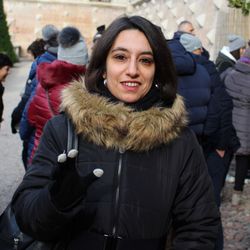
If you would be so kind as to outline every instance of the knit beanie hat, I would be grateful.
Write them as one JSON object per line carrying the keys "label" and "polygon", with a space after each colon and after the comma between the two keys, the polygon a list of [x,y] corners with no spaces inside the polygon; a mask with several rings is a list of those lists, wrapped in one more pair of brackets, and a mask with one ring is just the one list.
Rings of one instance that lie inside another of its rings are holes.
{"label": "knit beanie hat", "polygon": [[42,28],[42,37],[45,42],[46,43],[44,49],[52,53],[57,54],[58,47],[58,43],[57,39],[59,32],[59,31],[54,25],[50,24],[46,25]]}
{"label": "knit beanie hat", "polygon": [[50,24],[46,25],[42,28],[42,36],[43,40],[47,42],[48,41],[52,39],[56,39],[58,35],[59,31],[54,25]]}
{"label": "knit beanie hat", "polygon": [[181,43],[187,51],[191,52],[198,49],[202,48],[202,44],[198,37],[195,36],[190,34],[185,33],[180,36],[180,41]]}
{"label": "knit beanie hat", "polygon": [[79,65],[86,65],[88,62],[88,50],[85,42],[80,32],[77,28],[73,27],[66,27],[60,31],[58,38],[59,45],[58,52],[58,60],[65,61],[72,64]]}
{"label": "knit beanie hat", "polygon": [[237,50],[241,48],[243,48],[247,45],[246,44],[243,38],[237,35],[232,34],[234,35],[229,35],[228,37],[229,45],[228,43],[229,51],[231,52]]}

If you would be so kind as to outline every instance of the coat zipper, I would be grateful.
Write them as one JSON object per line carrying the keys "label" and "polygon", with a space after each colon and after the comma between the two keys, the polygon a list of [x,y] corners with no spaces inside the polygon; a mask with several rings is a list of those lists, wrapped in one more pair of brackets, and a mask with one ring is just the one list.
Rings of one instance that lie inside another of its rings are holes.
{"label": "coat zipper", "polygon": [[124,150],[120,149],[119,148],[119,153],[120,153],[118,166],[117,179],[117,185],[115,197],[115,205],[114,209],[115,213],[115,219],[113,227],[112,234],[113,237],[117,236],[116,234],[117,230],[118,216],[118,208],[120,192],[120,182],[122,166],[122,155],[124,154]]}

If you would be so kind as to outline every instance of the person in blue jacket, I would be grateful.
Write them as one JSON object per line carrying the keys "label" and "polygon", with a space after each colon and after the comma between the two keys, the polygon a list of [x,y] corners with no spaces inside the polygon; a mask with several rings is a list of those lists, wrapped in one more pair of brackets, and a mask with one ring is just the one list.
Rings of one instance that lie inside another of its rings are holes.
{"label": "person in blue jacket", "polygon": [[31,66],[28,78],[26,82],[24,94],[23,94],[21,99],[18,104],[13,111],[11,117],[11,125],[12,133],[17,133],[17,127],[19,127],[20,136],[23,142],[22,158],[25,169],[27,168],[27,160],[31,151],[33,147],[34,133],[34,129],[28,124],[27,117],[26,113],[27,113],[28,104],[32,97],[32,93],[34,93],[37,85],[36,72],[37,68],[40,63],[46,62],[50,62],[54,61],[57,57],[58,43],[57,38],[59,31],[54,25],[49,24],[44,26],[42,30],[42,36],[45,43],[44,48],[45,52],[39,56],[36,57]]}

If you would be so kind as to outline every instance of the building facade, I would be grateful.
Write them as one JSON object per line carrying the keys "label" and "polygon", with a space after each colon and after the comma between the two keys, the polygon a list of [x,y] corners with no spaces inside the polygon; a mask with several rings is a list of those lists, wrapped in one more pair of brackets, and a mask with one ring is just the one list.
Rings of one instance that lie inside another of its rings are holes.
{"label": "building facade", "polygon": [[105,24],[107,26],[115,18],[124,14],[132,15],[134,14],[144,16],[159,26],[161,26],[166,38],[170,39],[177,28],[178,23],[184,20],[188,20],[192,22],[196,30],[196,35],[200,37],[204,47],[208,49],[213,60],[222,46],[227,43],[227,35],[234,33],[242,36],[248,41],[250,37],[250,17],[243,16],[240,9],[232,9],[227,6],[228,0],[138,0],[101,0],[97,1],[91,0],[5,0],[4,5],[13,45],[20,49],[21,56],[26,56],[26,48],[33,40],[41,36],[41,30],[44,25],[49,24],[55,24],[59,29],[69,25],[73,25],[80,29],[90,48],[97,26]]}

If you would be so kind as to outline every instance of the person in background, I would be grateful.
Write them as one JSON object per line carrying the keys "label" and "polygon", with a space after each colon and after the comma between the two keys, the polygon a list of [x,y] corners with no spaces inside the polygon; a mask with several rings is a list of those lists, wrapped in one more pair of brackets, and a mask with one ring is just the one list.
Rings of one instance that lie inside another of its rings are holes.
{"label": "person in background", "polygon": [[223,47],[219,52],[215,62],[216,67],[222,79],[224,78],[222,73],[227,69],[230,67],[233,67],[237,60],[241,57],[244,52],[246,47],[246,43],[242,37],[237,35],[236,35],[233,34],[228,36],[228,45]]}
{"label": "person in background", "polygon": [[241,144],[240,148],[237,150],[235,159],[236,161],[236,167],[235,176],[234,191],[232,197],[232,205],[238,205],[240,204],[244,188],[244,185],[250,163],[250,141],[249,137],[250,131],[250,48],[247,48],[242,57],[237,61],[232,70],[227,73],[224,80],[227,92],[232,97],[233,103],[233,123],[235,127],[237,134]]}
{"label": "person in background", "polygon": [[[224,185],[225,179],[233,154],[239,148],[239,142],[232,123],[232,101],[229,95],[228,95],[217,71],[214,63],[202,55],[202,44],[199,37],[188,34],[184,34],[180,36],[180,41],[187,51],[191,52],[196,62],[207,70],[211,80],[211,97],[209,102],[207,116],[203,132],[205,138],[201,142],[208,168],[208,170],[213,182],[216,202],[219,208],[221,203],[221,192]],[[216,250],[223,250],[223,231],[221,228],[220,236],[215,247]]]}
{"label": "person in background", "polygon": [[195,35],[195,31],[194,33],[195,30],[192,23],[190,21],[186,20],[185,20],[181,22],[180,22],[178,26],[178,31],[176,32],[186,33],[190,34]]}
{"label": "person in background", "polygon": [[[113,21],[102,36],[94,48],[84,79],[74,83],[63,90],[61,109],[65,112],[47,121],[37,152],[30,167],[12,200],[12,205],[19,227],[26,233],[37,239],[54,242],[60,239],[66,241],[66,249],[77,250],[83,246],[88,249],[164,250],[167,236],[171,227],[175,230],[172,249],[199,250],[212,250],[217,236],[220,218],[214,198],[212,185],[200,147],[193,133],[186,126],[186,113],[183,99],[176,93],[177,83],[175,68],[163,34],[157,27],[145,18],[137,16],[123,16]],[[67,121],[68,117],[74,125],[79,139],[78,150],[74,149],[67,152]]]}
{"label": "person in background", "polygon": [[14,65],[13,64],[11,60],[6,54],[0,53],[0,128],[2,123],[4,119],[3,118],[4,105],[3,100],[4,88],[3,83],[7,76],[8,76],[10,68]]}
{"label": "person in background", "polygon": [[91,50],[92,51],[94,47],[97,42],[101,37],[104,32],[106,27],[104,26],[106,25],[100,25],[102,26],[98,26],[96,29],[97,31],[93,37],[92,43]]}
{"label": "person in background", "polygon": [[[183,21],[179,23],[177,31],[174,34],[173,39],[180,39],[180,37],[181,35],[186,33],[194,36],[196,35],[195,33],[195,29],[193,25],[190,21],[186,20]],[[208,51],[203,47],[202,50],[202,56],[206,57],[208,60],[210,56]]]}
{"label": "person in background", "polygon": [[66,27],[58,34],[58,41],[59,45],[58,50],[58,55],[57,59],[50,63],[43,63],[38,66],[37,72],[38,86],[28,109],[28,120],[30,125],[35,128],[35,138],[34,145],[29,161],[30,163],[35,152],[36,152],[45,123],[51,118],[60,112],[59,106],[61,102],[61,92],[72,80],[77,80],[81,77],[83,77],[86,70],[86,66],[88,62],[88,50],[85,41],[77,28],[73,27]]}
{"label": "person in background", "polygon": [[[38,82],[36,76],[37,68],[40,63],[46,62],[50,62],[54,61],[57,57],[58,43],[57,38],[59,31],[54,25],[48,24],[43,27],[42,32],[42,38],[45,43],[44,48],[44,53],[36,57],[31,66],[28,78],[25,85],[25,90],[23,94],[21,99],[18,104],[14,109],[11,116],[11,128],[13,134],[17,133],[17,127],[19,130],[20,136],[23,142],[22,159],[25,170],[27,167],[27,160],[31,153],[34,143],[34,136],[35,132],[33,127],[28,123],[27,118],[27,112],[29,100],[31,101],[32,97],[34,93]],[[30,49],[33,50],[35,44],[30,44]],[[41,51],[40,44],[39,46],[39,51]],[[35,43],[37,46],[37,42]],[[37,54],[37,52],[34,53]]]}
{"label": "person in background", "polygon": [[198,64],[196,62],[192,54],[185,49],[178,38],[166,41],[170,49],[175,66],[177,71],[178,79],[177,92],[184,97],[184,99],[189,118],[188,126],[192,129],[200,143],[203,139],[204,128],[207,117],[208,107],[211,96],[212,90],[211,79],[205,68]]}
{"label": "person in background", "polygon": [[45,53],[45,47],[46,43],[43,39],[39,38],[41,39],[37,39],[30,44],[27,49],[27,51],[32,57],[34,61],[36,58],[44,53]]}
{"label": "person in background", "polygon": [[102,35],[105,30],[105,25],[102,25],[97,27],[97,31],[93,38],[93,42],[95,45],[95,41],[96,43],[97,41]]}

